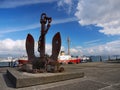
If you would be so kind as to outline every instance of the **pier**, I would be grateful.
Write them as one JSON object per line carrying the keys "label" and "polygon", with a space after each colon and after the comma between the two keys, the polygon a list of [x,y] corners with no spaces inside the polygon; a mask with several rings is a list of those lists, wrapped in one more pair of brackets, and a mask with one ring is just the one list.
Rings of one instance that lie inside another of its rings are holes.
{"label": "pier", "polygon": [[84,76],[83,78],[79,78],[73,79],[62,81],[51,83],[44,84],[40,85],[31,86],[22,88],[14,88],[12,84],[8,79],[6,75],[6,70],[9,68],[0,68],[0,86],[1,90],[44,90],[42,89],[47,90],[74,90],[72,89],[79,90],[120,90],[120,63],[112,63],[96,62],[90,62],[92,63],[88,63],[72,64],[64,65],[65,70],[68,71],[84,72]]}

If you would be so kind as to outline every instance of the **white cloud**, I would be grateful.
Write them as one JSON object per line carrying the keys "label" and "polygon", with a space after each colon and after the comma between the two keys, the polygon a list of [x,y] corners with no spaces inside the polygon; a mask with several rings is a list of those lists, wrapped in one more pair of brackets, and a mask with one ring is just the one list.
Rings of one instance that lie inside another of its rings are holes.
{"label": "white cloud", "polygon": [[[95,46],[90,46],[92,47],[88,46],[90,47],[83,47],[79,46],[73,47],[70,49],[71,55],[76,55],[80,56],[85,55],[120,55],[120,40],[114,40],[116,41],[107,42],[107,43]],[[92,42],[93,41],[89,42],[92,43]],[[65,51],[67,51],[66,49]]]}
{"label": "white cloud", "polygon": [[54,20],[51,24],[58,24],[71,22],[79,20],[75,17],[70,17],[72,18],[66,18],[58,20]]}
{"label": "white cloud", "polygon": [[59,0],[58,3],[57,2],[59,9],[61,6],[62,10],[65,10],[69,15],[72,11],[73,13],[74,5],[75,0],[74,2],[71,0]]}
{"label": "white cloud", "polygon": [[[108,43],[92,47],[84,48],[80,46],[74,47],[70,49],[71,55],[76,55],[80,56],[85,55],[119,55],[120,53],[120,49],[119,51],[120,45],[120,40],[115,40],[117,41],[106,42]],[[23,56],[21,55],[26,55],[25,42],[25,40],[17,40],[7,39],[3,39],[5,40],[0,40],[0,54],[5,55],[14,55],[14,56],[18,55]],[[52,49],[52,45],[50,44],[46,44],[46,53],[49,55],[51,55]],[[38,57],[39,53],[37,50],[39,49],[37,49],[38,47],[38,44],[39,43],[35,42],[35,53]],[[65,48],[65,46],[64,48],[62,45],[61,50],[67,51]]]}
{"label": "white cloud", "polygon": [[40,27],[40,24],[32,24],[30,25],[18,27],[13,27],[1,28],[0,34],[2,34],[14,32],[24,31],[38,28]]}
{"label": "white cloud", "polygon": [[72,4],[72,0],[59,0],[58,5],[59,6],[63,6],[65,4],[71,5]]}
{"label": "white cloud", "polygon": [[[10,55],[17,56],[15,55],[19,56],[18,55],[20,56],[27,55],[26,52],[25,44],[25,40],[14,40],[7,38],[9,39],[0,40],[0,55]],[[46,44],[46,53],[49,55],[51,55],[52,49],[52,45],[50,44]],[[34,49],[35,51],[35,55],[38,56],[39,56],[38,47],[38,43],[36,40]],[[64,49],[63,45],[61,48]]]}
{"label": "white cloud", "polygon": [[78,7],[77,5],[77,10],[75,14],[79,20],[79,23],[82,25],[89,25],[91,24],[104,28],[99,31],[99,32],[103,33],[107,35],[120,35],[120,11],[119,13],[120,7],[120,0],[79,0]]}
{"label": "white cloud", "polygon": [[108,42],[105,44],[100,45],[96,46],[83,49],[83,52],[90,55],[116,55],[114,54],[119,55],[120,53],[120,49],[119,51],[120,47],[120,40],[116,40],[114,41]]}
{"label": "white cloud", "polygon": [[[83,54],[82,48],[83,49],[81,46],[77,46],[75,47],[71,47],[70,50],[70,54],[74,56],[82,56]],[[65,48],[64,50],[67,55],[67,50]]]}
{"label": "white cloud", "polygon": [[22,43],[25,43],[25,40],[15,40],[15,41],[11,39],[6,39],[4,40],[0,40],[0,54],[16,54],[14,55],[19,54],[25,54],[25,44]]}
{"label": "white cloud", "polygon": [[2,0],[4,1],[0,1],[0,8],[13,8],[21,6],[34,4],[43,3],[48,3],[53,2],[58,0],[18,0],[20,1],[16,0]]}
{"label": "white cloud", "polygon": [[[46,44],[46,54],[51,55],[52,53],[52,44]],[[65,50],[64,46],[61,46],[61,51],[64,51]]]}
{"label": "white cloud", "polygon": [[69,54],[76,56],[74,55],[82,56],[83,54],[82,50],[77,48],[71,48],[70,51],[71,53]]}
{"label": "white cloud", "polygon": [[[6,33],[16,32],[23,31],[30,30],[38,28],[40,28],[40,24],[38,23],[34,24],[18,27],[10,27],[4,28],[0,28],[0,35],[2,35]],[[77,18],[73,17],[69,18],[67,18],[58,20],[54,20],[51,24],[52,25],[58,24],[71,22],[79,20]]]}
{"label": "white cloud", "polygon": [[46,47],[46,54],[51,55],[52,51],[52,45],[51,44],[47,44]]}
{"label": "white cloud", "polygon": [[88,45],[89,45],[97,43],[101,40],[99,39],[95,39],[97,40],[94,40],[90,41],[84,43]]}

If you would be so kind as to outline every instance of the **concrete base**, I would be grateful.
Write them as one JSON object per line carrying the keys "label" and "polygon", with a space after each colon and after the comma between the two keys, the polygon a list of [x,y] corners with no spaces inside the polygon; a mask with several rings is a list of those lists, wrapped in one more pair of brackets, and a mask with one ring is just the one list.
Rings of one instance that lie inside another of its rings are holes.
{"label": "concrete base", "polygon": [[7,75],[10,80],[16,88],[29,86],[36,85],[44,84],[48,83],[61,81],[66,80],[77,78],[80,78],[84,76],[84,73],[82,72],[74,72],[76,71],[72,72],[69,72],[65,71],[61,73],[41,73],[35,74],[24,72],[20,72],[15,69],[15,68],[11,68],[7,70]]}

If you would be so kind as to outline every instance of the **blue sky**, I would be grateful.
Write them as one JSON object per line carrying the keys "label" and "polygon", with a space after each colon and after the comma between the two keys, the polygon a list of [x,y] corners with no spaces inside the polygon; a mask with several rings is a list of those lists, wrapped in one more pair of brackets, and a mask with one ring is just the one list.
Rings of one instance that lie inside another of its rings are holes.
{"label": "blue sky", "polygon": [[25,49],[25,40],[28,33],[32,34],[36,42],[35,46],[36,54],[37,52],[37,43],[40,33],[40,16],[43,12],[47,14],[47,16],[52,17],[52,21],[51,26],[46,36],[46,53],[51,54],[51,47],[52,37],[53,37],[55,33],[59,32],[61,33],[62,41],[62,46],[61,50],[65,50],[67,54],[67,37],[70,37],[70,50],[72,55],[111,55],[115,54],[119,55],[120,53],[120,49],[119,51],[120,45],[120,19],[120,14],[119,9],[120,11],[120,5],[119,7],[120,1],[118,0],[99,0],[101,1],[93,0],[18,0],[0,0],[0,54],[17,55],[15,54],[21,55],[26,54]]}

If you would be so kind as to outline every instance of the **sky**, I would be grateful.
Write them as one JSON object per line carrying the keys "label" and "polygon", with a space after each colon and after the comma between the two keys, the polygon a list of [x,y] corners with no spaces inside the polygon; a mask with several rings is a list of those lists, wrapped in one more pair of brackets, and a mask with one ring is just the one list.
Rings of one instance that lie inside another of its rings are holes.
{"label": "sky", "polygon": [[58,32],[60,32],[61,36],[62,42],[61,50],[66,52],[67,54],[67,39],[69,36],[70,40],[70,51],[71,55],[76,55],[80,56],[85,55],[120,55],[120,0],[0,0],[0,55],[20,55],[18,56],[26,55],[25,42],[28,33],[29,33],[34,37],[35,41],[35,55],[39,55],[38,51],[37,50],[37,44],[40,34],[41,27],[40,22],[40,17],[42,13],[46,13],[48,17],[52,17],[51,27],[46,35],[46,53],[50,55],[51,55],[51,51],[52,45],[51,46],[53,36]]}

